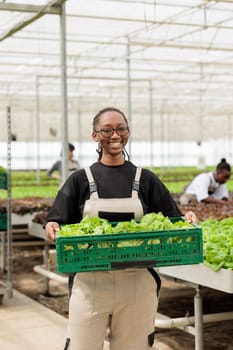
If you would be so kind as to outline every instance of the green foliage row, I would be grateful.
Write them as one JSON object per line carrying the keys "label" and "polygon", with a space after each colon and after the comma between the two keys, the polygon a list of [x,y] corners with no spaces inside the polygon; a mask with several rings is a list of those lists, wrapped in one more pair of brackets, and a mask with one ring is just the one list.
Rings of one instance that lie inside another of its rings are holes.
{"label": "green foliage row", "polygon": [[[28,197],[42,197],[53,198],[56,196],[59,186],[59,181],[51,178],[47,176],[46,171],[41,171],[39,174],[39,179],[37,179],[37,175],[36,171],[12,171],[11,181],[12,185],[12,198],[18,199]],[[172,193],[181,193],[183,189],[200,171],[193,167],[175,167],[173,168],[153,168],[152,171],[154,171],[164,183],[168,189]],[[233,191],[233,180],[229,180],[227,183],[228,189],[229,191]],[[0,198],[6,198],[6,191],[0,190]],[[209,168],[204,171],[210,171],[214,169]]]}
{"label": "green foliage row", "polygon": [[[47,175],[46,171],[40,171],[39,175],[34,171],[11,171],[11,194],[13,199],[22,199],[28,197],[35,197],[54,198],[58,190],[59,185],[59,181],[51,178]],[[7,192],[4,190],[0,190],[0,199],[5,199],[7,196]]]}

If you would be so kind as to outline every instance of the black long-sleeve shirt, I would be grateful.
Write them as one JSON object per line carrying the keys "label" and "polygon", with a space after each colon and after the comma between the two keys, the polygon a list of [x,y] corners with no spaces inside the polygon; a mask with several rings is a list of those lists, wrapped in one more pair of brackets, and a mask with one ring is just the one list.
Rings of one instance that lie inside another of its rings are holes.
{"label": "black long-sleeve shirt", "polygon": [[[85,201],[90,198],[89,183],[84,169],[80,169],[71,175],[59,191],[49,212],[47,217],[46,222],[53,221],[63,224],[77,223],[81,220]],[[131,197],[133,183],[137,166],[126,160],[123,165],[117,166],[108,166],[98,162],[91,165],[91,170],[95,181],[97,185],[98,194],[100,198],[122,198]],[[154,212],[156,213],[161,212],[166,216],[181,216],[180,210],[179,210],[166,187],[164,185],[154,173],[146,169],[142,169],[139,190],[139,197],[142,202],[144,214]]]}

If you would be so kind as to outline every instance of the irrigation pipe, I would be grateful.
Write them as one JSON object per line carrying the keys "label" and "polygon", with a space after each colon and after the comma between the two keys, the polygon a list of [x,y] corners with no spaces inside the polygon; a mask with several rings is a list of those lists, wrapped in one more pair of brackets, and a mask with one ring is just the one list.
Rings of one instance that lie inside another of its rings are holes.
{"label": "irrigation pipe", "polygon": [[[165,318],[163,317],[165,316],[158,313],[157,316],[158,316],[155,322],[155,327],[162,328],[171,328],[175,327],[178,328],[183,327],[189,325],[193,325],[195,322],[195,317],[193,316],[188,316],[177,318],[171,318],[167,317]],[[208,323],[221,321],[232,320],[233,318],[233,312],[223,312],[221,313],[216,313],[203,315],[203,323]],[[159,316],[164,318],[159,318]]]}

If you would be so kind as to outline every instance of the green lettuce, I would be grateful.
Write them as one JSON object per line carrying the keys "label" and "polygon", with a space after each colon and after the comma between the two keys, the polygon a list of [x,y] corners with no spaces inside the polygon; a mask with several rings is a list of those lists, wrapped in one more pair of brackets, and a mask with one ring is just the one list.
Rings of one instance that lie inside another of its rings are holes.
{"label": "green lettuce", "polygon": [[229,217],[220,221],[213,219],[208,219],[201,223],[203,231],[203,240],[204,262],[205,264],[215,271],[218,271],[222,268],[229,269],[233,269],[233,218]]}

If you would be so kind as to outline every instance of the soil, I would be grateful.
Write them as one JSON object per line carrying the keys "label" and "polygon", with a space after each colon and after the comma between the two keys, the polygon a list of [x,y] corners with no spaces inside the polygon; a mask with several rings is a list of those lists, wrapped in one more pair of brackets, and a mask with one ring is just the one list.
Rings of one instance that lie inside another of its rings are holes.
{"label": "soil", "polygon": [[[45,293],[45,278],[33,271],[33,266],[42,264],[43,260],[43,248],[33,248],[13,248],[13,287],[17,290],[67,318],[68,316],[68,301],[67,286],[59,284],[54,281],[49,281],[49,293]],[[188,314],[193,316],[193,298],[195,290],[182,284],[172,282],[167,279],[162,279],[162,288],[160,296],[159,312],[171,317],[182,317]],[[209,323],[204,325],[204,350],[233,350],[233,343],[232,339],[233,329],[233,320],[214,323]],[[195,349],[195,341],[194,336],[176,328],[164,329],[156,328],[156,349],[161,350],[190,350]],[[203,298],[203,313],[214,313],[228,311],[233,311],[233,301],[232,294],[224,293],[212,289],[202,288],[201,291]],[[5,275],[3,274],[0,279],[4,279]]]}
{"label": "soil", "polygon": [[[180,193],[172,194],[174,199],[182,213],[184,213],[190,210],[194,211],[200,221],[203,221],[211,217],[211,218],[222,219],[228,217],[232,217],[233,215],[232,201],[227,201],[224,205],[214,204],[215,203],[207,204],[194,202],[187,205],[180,205],[179,202]],[[19,215],[23,215],[29,213],[34,215],[33,221],[42,224],[44,224],[46,217],[51,206],[53,202],[52,198],[29,197],[22,199],[12,199],[12,212]],[[0,214],[6,212],[7,208],[7,203],[6,199],[0,199]],[[230,197],[233,198],[233,193],[230,191]]]}

